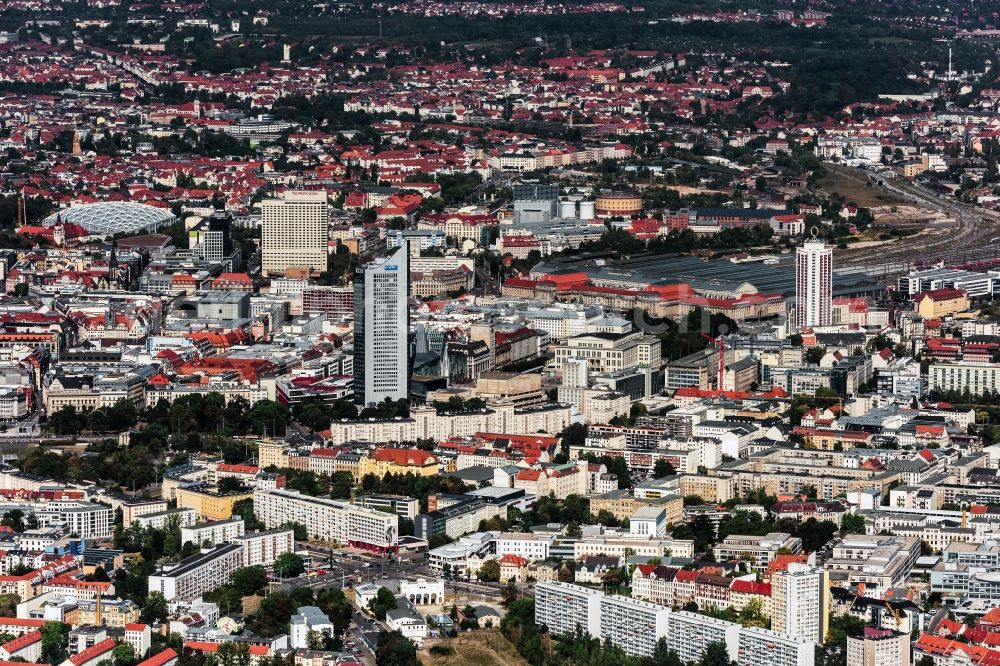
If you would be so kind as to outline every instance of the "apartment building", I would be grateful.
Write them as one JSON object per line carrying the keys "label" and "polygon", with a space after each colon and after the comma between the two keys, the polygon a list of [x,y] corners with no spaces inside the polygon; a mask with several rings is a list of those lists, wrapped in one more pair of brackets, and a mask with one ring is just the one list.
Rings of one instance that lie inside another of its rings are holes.
{"label": "apartment building", "polygon": [[418,448],[381,448],[370,455],[361,457],[358,473],[361,478],[371,473],[381,478],[386,474],[398,474],[403,475],[411,473],[417,476],[435,476],[439,471],[439,460],[433,455]]}
{"label": "apartment building", "polygon": [[178,487],[174,490],[174,494],[178,508],[192,508],[200,518],[215,520],[225,520],[231,518],[233,511],[233,505],[240,500],[252,498],[252,493],[242,492],[223,494],[207,486],[194,486],[190,487]]}
{"label": "apartment building", "polygon": [[188,526],[181,528],[181,543],[190,542],[198,546],[205,544],[217,544],[231,542],[245,533],[244,519],[238,517],[226,520],[222,520]]}
{"label": "apartment building", "polygon": [[398,515],[380,511],[326,498],[308,496],[292,490],[276,489],[267,491],[256,491],[253,496],[255,513],[267,528],[274,528],[289,522],[302,523],[311,538],[344,544],[378,552],[395,552],[398,545]]}
{"label": "apartment building", "polygon": [[660,355],[660,341],[656,336],[644,335],[638,330],[626,330],[624,326],[621,330],[595,331],[571,337],[555,348],[555,366],[560,367],[569,359],[582,359],[587,361],[590,371],[595,372],[616,372],[639,365],[659,364]]}
{"label": "apartment building", "polygon": [[592,636],[601,636],[601,601],[604,595],[601,591],[558,581],[545,581],[537,584],[535,588],[535,622],[548,628],[549,633],[554,636],[575,631],[578,627]]}
{"label": "apartment building", "polygon": [[33,630],[33,631],[23,634],[3,644],[0,648],[0,658],[9,663],[15,659],[21,660],[22,659],[28,663],[38,663],[42,657],[42,635],[40,630]]}
{"label": "apartment building", "polygon": [[861,638],[847,637],[847,666],[910,666],[911,660],[910,638],[908,634],[886,629],[870,627],[865,627]]}
{"label": "apartment building", "polygon": [[761,628],[742,628],[739,635],[737,666],[813,666],[815,662],[815,645],[813,641],[801,637],[791,636],[772,630]]}
{"label": "apartment building", "polygon": [[973,396],[982,395],[987,392],[995,392],[1000,391],[1000,365],[994,364],[966,363],[932,363],[928,369],[928,391],[952,391],[963,392],[967,390]]}
{"label": "apartment building", "polygon": [[78,503],[74,506],[48,507],[35,513],[41,527],[58,525],[65,526],[69,533],[75,534],[82,539],[106,539],[111,537],[114,517],[114,510],[102,504]]}
{"label": "apartment building", "polygon": [[242,566],[243,558],[243,547],[239,544],[223,544],[187,558],[174,565],[169,565],[149,577],[149,591],[159,591],[168,602],[174,599],[192,600],[217,587],[223,582],[228,580],[231,573]]}
{"label": "apartment building", "polygon": [[122,628],[129,624],[138,622],[140,615],[140,608],[133,602],[129,600],[102,597],[99,608],[97,599],[78,599],[76,603],[76,609],[64,615],[64,621],[73,626],[86,625],[115,627]]}
{"label": "apartment building", "polygon": [[116,493],[104,493],[99,498],[102,503],[107,504],[113,509],[122,509],[123,525],[130,526],[140,516],[164,512],[169,508],[166,500],[155,500],[135,498]]}
{"label": "apartment building", "polygon": [[676,652],[682,663],[697,663],[711,642],[725,643],[731,659],[738,655],[740,625],[694,613],[679,611],[670,614],[669,631],[666,636],[668,648]]}
{"label": "apartment building", "polygon": [[432,535],[442,534],[454,539],[477,529],[480,522],[499,515],[504,508],[498,505],[489,503],[482,499],[472,497],[427,513],[417,515],[414,521],[414,535],[422,539],[429,539]]}
{"label": "apartment building", "polygon": [[149,529],[164,529],[172,516],[176,516],[181,528],[192,526],[196,524],[197,515],[194,509],[184,508],[178,508],[155,513],[137,516],[134,521],[143,527]]}
{"label": "apartment building", "polygon": [[243,549],[243,566],[271,566],[280,555],[289,552],[295,552],[295,546],[294,531],[289,528],[279,528],[272,530],[251,532],[236,538],[234,542],[241,545]]}
{"label": "apartment building", "polygon": [[694,557],[694,551],[693,540],[632,537],[625,535],[606,535],[599,536],[585,536],[573,544],[573,559],[595,555],[605,555],[624,558],[631,554],[639,556],[652,557]]}
{"label": "apartment building", "polygon": [[403,518],[413,520],[419,512],[420,505],[418,500],[414,498],[400,495],[369,495],[355,497],[354,503],[362,507],[375,509],[390,510]]}
{"label": "apartment building", "polygon": [[610,595],[600,599],[600,636],[602,640],[611,642],[619,646],[631,657],[652,657],[659,639],[668,634],[668,622],[671,611],[667,607],[621,595]]}
{"label": "apartment building", "polygon": [[504,405],[477,411],[465,412],[439,412],[433,405],[411,407],[410,418],[334,421],[331,425],[330,441],[336,446],[355,441],[379,443],[411,442],[420,439],[431,439],[443,441],[453,437],[468,437],[480,432],[509,433],[558,433],[571,423],[574,410],[570,405],[552,404],[522,408]]}
{"label": "apartment building", "polygon": [[310,272],[325,271],[328,251],[328,221],[327,198],[325,191],[285,192],[284,199],[266,199],[261,205],[262,253],[262,272],[266,275],[283,275],[290,269],[304,269]]}
{"label": "apartment building", "polygon": [[594,636],[613,643],[630,655],[638,657],[652,655],[660,638],[665,638],[668,648],[674,651],[683,663],[698,663],[710,643],[717,642],[725,645],[730,659],[740,666],[813,666],[815,644],[811,640],[766,629],[744,628],[738,624],[696,613],[672,611],[664,605],[622,596],[608,596],[596,589],[548,580],[536,585],[536,622],[547,626],[551,635],[559,635],[579,628]]}
{"label": "apartment building", "polygon": [[824,644],[827,634],[830,603],[829,598],[829,577],[827,572],[817,567],[795,563],[791,563],[785,571],[775,571],[771,578],[772,603],[771,608],[772,629],[783,634],[809,640],[817,644]]}

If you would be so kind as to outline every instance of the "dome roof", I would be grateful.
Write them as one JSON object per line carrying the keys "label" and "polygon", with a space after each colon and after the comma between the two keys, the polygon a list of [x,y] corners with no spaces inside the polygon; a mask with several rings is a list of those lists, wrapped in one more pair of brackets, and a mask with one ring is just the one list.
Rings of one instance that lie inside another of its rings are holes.
{"label": "dome roof", "polygon": [[60,220],[64,223],[71,223],[80,225],[89,233],[97,235],[110,235],[122,233],[154,232],[161,226],[171,224],[176,218],[169,210],[134,202],[100,202],[96,203],[77,205],[50,215],[42,222],[46,226],[50,226]]}

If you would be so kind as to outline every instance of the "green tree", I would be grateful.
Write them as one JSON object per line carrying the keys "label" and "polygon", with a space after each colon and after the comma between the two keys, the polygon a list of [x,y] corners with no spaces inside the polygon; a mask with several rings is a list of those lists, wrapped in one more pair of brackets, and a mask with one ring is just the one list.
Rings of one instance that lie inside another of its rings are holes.
{"label": "green tree", "polygon": [[496,559],[489,559],[481,566],[477,573],[477,577],[481,580],[487,582],[497,582],[500,578],[500,565]]}
{"label": "green tree", "polygon": [[811,364],[818,364],[826,353],[826,347],[809,347],[804,354],[804,362]]}
{"label": "green tree", "polygon": [[181,533],[180,516],[177,514],[172,514],[166,517],[164,528],[164,542],[163,553],[168,557],[172,558],[180,554],[182,545],[181,540]]}
{"label": "green tree", "polygon": [[218,480],[217,486],[220,493],[225,494],[233,494],[238,493],[244,490],[244,487],[242,483],[237,477],[231,476],[227,476]]}
{"label": "green tree", "polygon": [[162,593],[158,591],[151,591],[146,598],[144,602],[140,617],[141,621],[146,624],[161,623],[166,621],[168,613],[167,603]]}
{"label": "green tree", "polygon": [[112,649],[112,658],[114,666],[130,666],[135,663],[135,650],[129,643],[120,643]]}
{"label": "green tree", "polygon": [[276,574],[283,578],[293,578],[302,574],[305,570],[303,558],[295,553],[287,552],[278,556],[273,565],[274,570]]}
{"label": "green tree", "polygon": [[16,532],[21,532],[25,531],[24,513],[21,509],[13,509],[4,513],[0,520],[0,524],[11,528]]}
{"label": "green tree", "polygon": [[42,626],[41,631],[42,636],[41,640],[42,660],[52,666],[56,666],[68,657],[67,644],[69,632],[69,626],[61,622],[47,622]]}
{"label": "green tree", "polygon": [[731,662],[726,644],[719,641],[713,641],[708,644],[704,653],[698,663],[698,666],[730,666]]}
{"label": "green tree", "polygon": [[256,531],[265,528],[264,524],[257,518],[254,511],[252,498],[248,498],[236,501],[233,505],[232,516],[243,518],[245,531]]}
{"label": "green tree", "polygon": [[334,472],[331,478],[330,491],[331,498],[336,499],[349,499],[354,486],[354,478],[351,472],[344,471]]}
{"label": "green tree", "polygon": [[253,617],[248,627],[253,631],[262,636],[269,638],[288,632],[289,620],[294,613],[298,605],[288,594],[280,593],[271,593],[263,600],[258,611]]}
{"label": "green tree", "polygon": [[250,666],[251,660],[249,649],[249,644],[228,641],[221,644],[215,654],[215,661],[218,666]]}
{"label": "green tree", "polygon": [[667,460],[663,458],[658,458],[654,464],[653,471],[653,478],[658,479],[674,475],[676,471],[671,463]]}
{"label": "green tree", "polygon": [[752,627],[765,628],[769,627],[770,623],[769,619],[763,614],[763,604],[759,598],[754,598],[745,604],[743,608],[739,611],[737,620],[743,627]]}
{"label": "green tree", "polygon": [[245,414],[251,432],[274,436],[284,435],[290,415],[286,407],[276,402],[268,400],[261,400],[254,404],[252,408]]}
{"label": "green tree", "polygon": [[863,515],[849,513],[842,516],[840,530],[841,534],[865,534],[865,519]]}
{"label": "green tree", "polygon": [[387,611],[397,609],[397,604],[396,599],[390,590],[384,587],[380,587],[375,597],[370,600],[369,607],[378,620],[384,620]]}
{"label": "green tree", "polygon": [[0,616],[5,617],[16,617],[16,607],[21,600],[18,594],[0,594]]}
{"label": "green tree", "polygon": [[375,655],[376,666],[420,666],[421,662],[417,659],[415,645],[398,631],[391,632],[380,632],[378,639],[378,644]]}
{"label": "green tree", "polygon": [[267,576],[263,566],[251,566],[237,569],[230,574],[230,585],[242,596],[247,596],[255,594],[267,585]]}
{"label": "green tree", "polygon": [[60,409],[49,415],[46,425],[48,430],[59,435],[76,435],[80,433],[86,425],[86,417],[78,413],[76,408],[72,406],[68,406]]}
{"label": "green tree", "polygon": [[663,637],[658,640],[648,666],[683,666],[682,662],[675,651],[671,650],[668,646],[667,639]]}
{"label": "green tree", "polygon": [[233,586],[223,585],[205,594],[204,599],[219,606],[220,615],[225,616],[242,610],[242,596]]}

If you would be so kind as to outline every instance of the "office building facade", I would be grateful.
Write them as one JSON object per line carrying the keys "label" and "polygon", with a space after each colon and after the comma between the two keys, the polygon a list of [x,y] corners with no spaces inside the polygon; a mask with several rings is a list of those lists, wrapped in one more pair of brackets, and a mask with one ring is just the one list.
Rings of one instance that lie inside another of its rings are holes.
{"label": "office building facade", "polygon": [[796,327],[829,326],[832,322],[832,263],[833,253],[832,248],[821,242],[809,241],[796,251]]}
{"label": "office building facade", "polygon": [[362,405],[381,403],[387,399],[396,400],[407,398],[409,389],[410,355],[408,338],[409,320],[409,247],[405,242],[393,254],[358,269],[355,276],[354,369],[355,402]]}

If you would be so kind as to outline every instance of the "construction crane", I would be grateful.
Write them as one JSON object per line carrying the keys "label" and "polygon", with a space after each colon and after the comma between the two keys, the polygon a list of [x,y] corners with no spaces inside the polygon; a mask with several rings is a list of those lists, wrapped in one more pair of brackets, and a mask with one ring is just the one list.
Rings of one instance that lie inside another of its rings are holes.
{"label": "construction crane", "polygon": [[719,363],[718,361],[717,389],[722,392],[723,388],[725,369],[725,340],[721,335],[716,338],[712,337],[706,333],[702,332],[701,336],[707,340],[718,349]]}
{"label": "construction crane", "polygon": [[901,614],[899,609],[893,605],[887,600],[886,606],[893,618],[895,622],[896,629],[898,630],[902,622]]}

